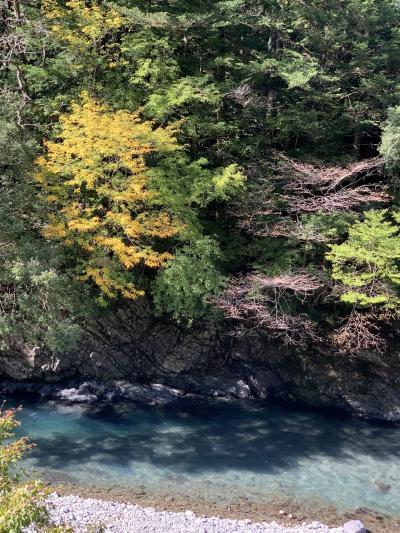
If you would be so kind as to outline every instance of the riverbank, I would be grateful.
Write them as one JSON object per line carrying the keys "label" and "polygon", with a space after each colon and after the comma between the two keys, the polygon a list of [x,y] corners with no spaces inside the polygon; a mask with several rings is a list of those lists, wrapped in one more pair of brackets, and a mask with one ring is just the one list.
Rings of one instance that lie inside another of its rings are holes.
{"label": "riverbank", "polygon": [[[309,523],[304,522],[299,525],[286,524],[281,517],[281,523],[273,522],[256,522],[250,519],[237,520],[230,518],[222,518],[215,516],[200,516],[191,510],[180,512],[160,511],[152,507],[143,507],[133,504],[128,504],[107,500],[84,498],[74,495],[63,496],[53,493],[48,498],[46,503],[50,514],[50,522],[56,526],[66,526],[71,527],[74,533],[85,533],[96,531],[107,533],[210,533],[337,533],[366,533],[366,529],[360,521],[352,520],[339,527],[331,527],[316,521]],[[29,527],[25,533],[35,533],[34,527]]]}
{"label": "riverbank", "polygon": [[212,501],[202,498],[196,498],[174,494],[158,493],[141,488],[135,489],[128,489],[81,486],[76,484],[64,484],[54,487],[58,495],[63,496],[74,495],[84,499],[91,499],[107,502],[111,501],[127,505],[134,505],[144,508],[151,508],[159,512],[185,513],[189,508],[197,517],[215,517],[231,520],[270,524],[274,522],[293,528],[301,528],[304,523],[310,524],[323,523],[329,528],[334,528],[351,521],[361,521],[370,533],[398,533],[400,529],[400,519],[385,514],[372,511],[366,508],[361,508],[340,513],[332,506],[325,506],[318,502],[301,502],[277,496],[269,498],[268,501],[253,501],[246,498],[239,499],[228,504],[220,501]]}
{"label": "riverbank", "polygon": [[52,401],[62,404],[76,405],[91,410],[118,402],[128,401],[143,405],[163,407],[182,404],[187,400],[202,401],[216,400],[237,401],[243,400],[258,403],[270,403],[288,405],[293,411],[307,409],[311,411],[328,414],[340,418],[353,417],[388,426],[400,426],[400,409],[393,408],[385,417],[357,413],[345,408],[331,405],[314,405],[304,401],[297,401],[289,395],[285,395],[282,388],[279,393],[274,388],[278,384],[272,380],[269,392],[264,388],[264,393],[260,394],[243,379],[235,377],[230,380],[209,379],[210,384],[206,387],[194,389],[190,387],[182,388],[173,387],[160,383],[141,383],[122,380],[98,380],[68,379],[53,383],[7,380],[0,380],[0,397],[23,400],[27,398],[31,400]]}
{"label": "riverbank", "polygon": [[174,401],[176,390],[179,396],[191,394],[209,398],[221,397],[254,400],[284,400],[299,405],[331,410],[378,422],[400,422],[400,384],[396,377],[400,374],[400,347],[395,329],[391,329],[387,352],[383,354],[366,352],[356,356],[344,357],[333,351],[330,346],[309,346],[305,351],[285,347],[264,335],[232,337],[228,322],[197,321],[188,327],[155,315],[149,302],[142,299],[126,307],[119,306],[91,325],[76,349],[61,356],[38,349],[0,354],[0,394],[9,395],[14,390],[22,393],[37,390],[42,398],[89,402],[120,397],[155,402]]}

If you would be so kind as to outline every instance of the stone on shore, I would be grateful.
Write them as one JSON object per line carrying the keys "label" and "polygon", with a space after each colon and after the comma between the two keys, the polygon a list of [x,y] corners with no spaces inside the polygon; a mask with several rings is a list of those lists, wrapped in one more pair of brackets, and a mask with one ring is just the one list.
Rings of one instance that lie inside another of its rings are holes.
{"label": "stone on shore", "polygon": [[344,533],[366,533],[366,529],[363,524],[360,520],[352,520],[350,521],[345,523],[343,527],[343,529]]}

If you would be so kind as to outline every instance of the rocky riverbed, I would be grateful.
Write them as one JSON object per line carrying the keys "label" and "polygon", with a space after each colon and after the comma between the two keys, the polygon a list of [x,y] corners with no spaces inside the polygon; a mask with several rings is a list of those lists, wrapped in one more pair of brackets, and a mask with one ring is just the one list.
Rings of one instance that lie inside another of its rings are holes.
{"label": "rocky riverbed", "polygon": [[301,530],[302,524],[313,524],[322,523],[334,530],[337,525],[362,522],[369,533],[398,533],[400,529],[400,519],[394,516],[374,511],[364,507],[340,512],[335,507],[323,505],[321,501],[302,501],[280,495],[271,495],[267,500],[259,501],[254,501],[247,498],[241,498],[228,502],[217,499],[211,500],[207,498],[152,491],[147,490],[143,487],[135,489],[127,488],[88,486],[66,483],[60,484],[60,480],[54,479],[50,485],[58,495],[63,496],[75,495],[83,499],[119,502],[119,504],[133,505],[143,508],[151,508],[157,511],[178,514],[186,513],[189,508],[198,517],[215,517],[240,522],[269,524],[273,523],[284,524],[290,530]]}
{"label": "rocky riverbed", "polygon": [[[362,521],[352,520],[338,527],[330,527],[316,521],[295,526],[274,522],[253,522],[249,519],[239,520],[214,517],[200,517],[190,510],[178,513],[177,512],[159,511],[154,508],[88,498],[83,498],[74,495],[64,496],[52,493],[47,500],[51,523],[57,526],[63,525],[71,527],[74,533],[85,533],[97,531],[108,533],[233,533],[367,533]],[[36,533],[35,526],[25,529],[25,533]]]}

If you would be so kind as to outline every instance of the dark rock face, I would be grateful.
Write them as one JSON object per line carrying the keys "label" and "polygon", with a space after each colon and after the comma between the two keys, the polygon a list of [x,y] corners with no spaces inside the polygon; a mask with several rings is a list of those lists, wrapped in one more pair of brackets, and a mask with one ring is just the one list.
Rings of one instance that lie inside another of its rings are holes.
{"label": "dark rock face", "polygon": [[2,393],[11,393],[12,379],[16,388],[31,389],[45,397],[56,397],[65,401],[91,402],[121,397],[153,403],[169,401],[186,393],[217,397],[259,399],[281,398],[324,408],[334,408],[365,418],[386,421],[400,421],[400,349],[394,345],[386,355],[366,354],[353,358],[338,355],[326,350],[311,347],[309,352],[290,350],[263,336],[233,338],[228,333],[230,325],[223,322],[202,321],[189,328],[155,316],[146,302],[142,301],[128,307],[121,307],[88,325],[79,347],[75,351],[59,356],[35,349],[0,355],[0,374],[3,378]]}

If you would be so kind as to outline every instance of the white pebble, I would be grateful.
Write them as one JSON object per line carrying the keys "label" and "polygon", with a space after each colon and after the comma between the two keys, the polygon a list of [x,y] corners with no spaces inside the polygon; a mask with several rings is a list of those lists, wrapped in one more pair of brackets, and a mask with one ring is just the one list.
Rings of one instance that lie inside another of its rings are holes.
{"label": "white pebble", "polygon": [[[357,520],[346,524],[342,527],[332,528],[318,522],[296,526],[286,527],[274,521],[270,523],[255,523],[248,519],[242,520],[231,520],[214,517],[202,518],[197,517],[194,512],[189,510],[180,513],[174,512],[163,512],[157,511],[153,508],[144,508],[137,505],[90,499],[86,499],[74,496],[65,496],[61,497],[54,493],[47,499],[51,522],[55,525],[65,525],[71,527],[74,533],[86,533],[96,527],[103,527],[104,533],[178,533],[324,533],[361,533],[365,531],[363,524]],[[38,533],[31,525],[29,528],[25,528],[24,533]]]}

